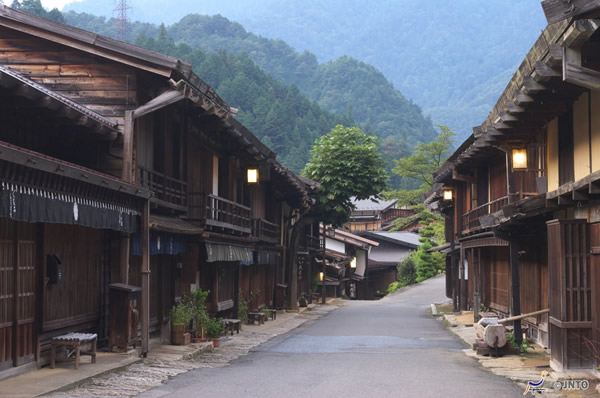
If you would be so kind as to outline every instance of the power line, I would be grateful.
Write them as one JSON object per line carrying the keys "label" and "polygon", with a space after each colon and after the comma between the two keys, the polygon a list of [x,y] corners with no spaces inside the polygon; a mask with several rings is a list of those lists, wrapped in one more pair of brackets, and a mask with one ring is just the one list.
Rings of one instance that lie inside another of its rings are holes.
{"label": "power line", "polygon": [[130,9],[131,11],[131,6],[129,6],[129,0],[116,0],[116,6],[113,11],[116,15],[115,20],[117,31],[119,32],[121,41],[124,41],[127,31],[129,19],[127,14]]}

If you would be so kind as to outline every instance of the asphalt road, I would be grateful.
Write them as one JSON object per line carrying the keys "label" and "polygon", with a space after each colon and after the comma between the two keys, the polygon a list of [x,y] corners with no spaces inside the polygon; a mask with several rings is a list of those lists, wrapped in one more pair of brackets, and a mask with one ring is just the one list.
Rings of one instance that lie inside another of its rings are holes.
{"label": "asphalt road", "polygon": [[467,348],[438,321],[429,315],[429,304],[445,301],[443,275],[378,301],[350,301],[344,306],[313,322],[309,322],[291,332],[274,338],[227,367],[195,370],[176,377],[167,383],[142,395],[148,397],[291,397],[512,397],[522,396],[523,391],[512,382],[481,369],[476,361],[465,356],[462,350]]}

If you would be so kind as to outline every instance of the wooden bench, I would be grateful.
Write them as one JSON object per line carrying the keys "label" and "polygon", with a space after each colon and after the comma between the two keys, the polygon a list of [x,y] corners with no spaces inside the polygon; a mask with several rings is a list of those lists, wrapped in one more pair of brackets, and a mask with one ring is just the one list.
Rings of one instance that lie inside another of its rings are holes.
{"label": "wooden bench", "polygon": [[231,334],[233,336],[234,329],[239,335],[240,330],[240,326],[241,324],[239,319],[222,319],[225,324],[226,329],[225,330],[225,335],[227,335],[228,330]]}
{"label": "wooden bench", "polygon": [[247,316],[248,318],[248,324],[254,324],[254,322],[258,322],[259,325],[264,324],[266,320],[266,316],[264,313],[260,312],[248,312]]}
{"label": "wooden bench", "polygon": [[277,309],[264,309],[264,311],[266,311],[270,312],[271,321],[272,320],[276,320],[277,314]]}
{"label": "wooden bench", "polygon": [[[51,368],[54,369],[56,362],[75,361],[75,369],[79,369],[80,359],[80,355],[90,355],[92,358],[91,362],[96,363],[97,334],[85,333],[70,333],[65,335],[54,337],[51,341]],[[67,348],[67,356],[63,358],[56,358],[56,350],[57,346],[63,346]],[[90,344],[91,346],[90,351],[82,351],[80,346]]]}

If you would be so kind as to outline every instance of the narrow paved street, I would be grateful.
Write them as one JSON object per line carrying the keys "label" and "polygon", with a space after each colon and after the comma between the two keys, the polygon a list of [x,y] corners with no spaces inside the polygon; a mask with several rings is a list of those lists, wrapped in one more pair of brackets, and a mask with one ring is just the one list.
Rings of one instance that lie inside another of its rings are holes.
{"label": "narrow paved street", "polygon": [[480,369],[476,361],[466,357],[462,351],[465,347],[456,337],[449,333],[439,320],[433,319],[429,314],[429,303],[443,301],[444,277],[438,277],[376,302],[351,302],[317,320],[308,322],[296,329],[260,345],[247,355],[234,361],[227,367],[194,370],[176,377],[167,383],[141,395],[145,397],[180,397],[201,396],[237,397],[241,396],[264,397],[478,397],[482,396],[511,397],[522,395],[522,390],[510,381]]}

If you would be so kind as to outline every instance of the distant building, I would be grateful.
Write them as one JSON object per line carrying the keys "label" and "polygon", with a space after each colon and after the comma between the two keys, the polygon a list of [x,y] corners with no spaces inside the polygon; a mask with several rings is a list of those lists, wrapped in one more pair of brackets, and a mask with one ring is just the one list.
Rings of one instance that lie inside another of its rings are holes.
{"label": "distant building", "polygon": [[400,217],[406,217],[415,213],[407,207],[397,208],[397,199],[389,200],[378,200],[374,198],[370,198],[365,200],[360,200],[352,199],[355,209],[351,214],[349,222],[345,224],[345,227],[352,232],[369,231],[376,231],[385,230],[389,228],[394,220]]}
{"label": "distant building", "polygon": [[363,237],[380,244],[377,246],[373,246],[369,252],[368,271],[368,289],[373,299],[376,296],[378,291],[385,291],[390,283],[397,281],[397,265],[410,255],[412,251],[417,249],[422,244],[419,240],[419,235],[415,233],[398,231],[397,232],[375,231],[367,231],[359,234]]}

